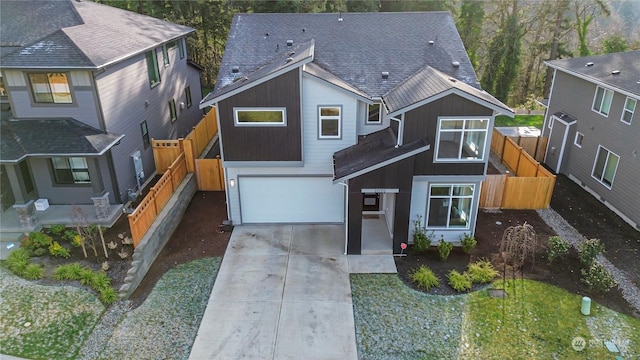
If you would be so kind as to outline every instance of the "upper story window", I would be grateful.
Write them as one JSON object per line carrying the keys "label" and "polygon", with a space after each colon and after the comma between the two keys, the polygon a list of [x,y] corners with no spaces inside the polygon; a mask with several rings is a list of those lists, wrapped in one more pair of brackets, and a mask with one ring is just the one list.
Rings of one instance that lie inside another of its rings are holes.
{"label": "upper story window", "polygon": [[37,103],[72,103],[72,98],[68,79],[66,73],[32,73],[28,75],[34,100]]}
{"label": "upper story window", "polygon": [[484,155],[489,119],[484,118],[480,119],[456,119],[442,118],[439,119],[436,149],[436,160],[443,161],[473,161],[484,160]]}
{"label": "upper story window", "polygon": [[319,106],[319,138],[324,139],[337,139],[341,138],[341,106]]}
{"label": "upper story window", "polygon": [[91,182],[86,158],[82,157],[53,157],[51,160],[55,180],[56,184],[87,184]]}
{"label": "upper story window", "polygon": [[375,103],[373,104],[369,104],[368,107],[368,115],[366,123],[369,124],[380,124],[382,123],[382,119],[381,104],[379,103]]}
{"label": "upper story window", "polygon": [[187,109],[188,107],[189,109],[192,105],[192,100],[190,86],[187,86],[185,89],[185,97]]}
{"label": "upper story window", "polygon": [[284,108],[234,108],[234,121],[236,126],[286,126],[286,112]]}
{"label": "upper story window", "polygon": [[165,67],[169,65],[170,63],[169,55],[168,52],[169,46],[168,44],[164,44],[162,47],[163,59],[163,64]]}
{"label": "upper story window", "polygon": [[427,223],[427,228],[445,228],[468,229],[470,225],[471,207],[473,199],[475,186],[472,184],[432,184],[429,189]]}
{"label": "upper story window", "polygon": [[637,102],[637,100],[630,97],[627,97],[625,102],[624,107],[622,114],[621,121],[627,124],[631,124],[632,119],[635,109]]}
{"label": "upper story window", "polygon": [[175,101],[172,97],[172,99],[168,101],[169,111],[171,124],[177,120],[177,113]]}
{"label": "upper story window", "polygon": [[184,42],[182,38],[181,38],[177,40],[177,44],[179,51],[179,55],[180,59],[183,59],[185,55],[185,53]]}
{"label": "upper story window", "polygon": [[619,156],[605,148],[600,145],[596,156],[592,173],[592,177],[593,177],[600,182],[605,186],[610,189],[612,185],[615,175],[619,161]]}
{"label": "upper story window", "polygon": [[601,114],[605,116],[608,116],[610,109],[613,97],[613,91],[598,86],[595,94],[593,103],[592,110]]}
{"label": "upper story window", "polygon": [[149,80],[151,87],[153,87],[159,84],[161,80],[158,65],[157,54],[154,48],[153,50],[149,51],[145,54],[148,73]]}
{"label": "upper story window", "polygon": [[575,137],[574,141],[574,145],[581,148],[583,142],[584,136],[582,133],[578,132],[577,131]]}
{"label": "upper story window", "polygon": [[147,122],[145,119],[140,125],[141,132],[143,143],[145,149],[149,147],[151,143],[150,144],[150,139]]}

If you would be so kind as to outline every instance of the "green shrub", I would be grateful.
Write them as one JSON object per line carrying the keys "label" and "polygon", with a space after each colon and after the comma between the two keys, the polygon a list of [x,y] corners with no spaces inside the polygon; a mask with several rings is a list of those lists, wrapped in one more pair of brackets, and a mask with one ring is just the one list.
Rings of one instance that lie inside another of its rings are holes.
{"label": "green shrub", "polygon": [[422,264],[419,268],[410,271],[409,276],[412,282],[416,283],[420,287],[428,291],[430,288],[439,286],[439,278],[434,274],[432,270]]}
{"label": "green shrub", "polygon": [[41,256],[48,252],[48,248],[51,244],[52,240],[51,236],[41,232],[31,232],[28,236],[23,238],[20,247],[28,250],[31,256]]}
{"label": "green shrub", "polygon": [[468,291],[471,289],[472,283],[470,276],[466,272],[462,274],[455,270],[451,270],[448,274],[448,284],[455,290],[459,292],[464,291]]}
{"label": "green shrub", "polygon": [[34,280],[41,279],[44,275],[44,269],[41,265],[32,263],[27,265],[24,271],[23,277],[28,280]]}
{"label": "green shrub", "polygon": [[55,224],[50,226],[49,233],[56,236],[62,236],[64,233],[66,229],[66,226],[61,224]]}
{"label": "green shrub", "polygon": [[448,242],[444,241],[444,239],[441,239],[437,247],[439,255],[442,260],[446,260],[448,258],[453,247],[453,244]]}
{"label": "green shrub", "polygon": [[110,286],[100,291],[100,300],[106,305],[110,305],[114,303],[118,298],[118,293]]}
{"label": "green shrub", "polygon": [[101,272],[94,272],[89,285],[95,290],[99,292],[103,291],[105,289],[109,288],[111,284],[111,278],[108,277],[105,273]]}
{"label": "green shrub", "polygon": [[89,286],[91,287],[94,281],[93,279],[94,279],[95,274],[91,269],[85,268],[83,267],[81,274],[80,272],[80,277],[79,279],[81,284],[84,285]]}
{"label": "green shrub", "polygon": [[70,251],[62,246],[56,241],[54,241],[49,247],[49,251],[52,256],[59,257],[68,258],[71,256]]}
{"label": "green shrub", "polygon": [[477,243],[476,238],[470,235],[471,234],[464,233],[464,236],[462,236],[461,241],[461,245],[464,252],[468,254],[471,253],[471,252],[476,245]]}
{"label": "green shrub", "polygon": [[72,245],[76,247],[78,247],[81,245],[79,244],[74,243],[75,236],[79,234],[74,230],[66,230],[62,236],[63,240],[68,241]]}
{"label": "green shrub", "polygon": [[73,263],[69,264],[59,265],[54,271],[53,278],[61,281],[66,280],[80,280],[82,275],[85,270],[79,263]]}
{"label": "green shrub", "polygon": [[428,250],[431,245],[432,241],[432,235],[427,234],[426,228],[422,227],[422,217],[418,216],[417,220],[414,221],[413,239],[414,245],[414,249],[417,251],[423,251]]}
{"label": "green shrub", "polygon": [[599,254],[603,252],[605,248],[603,244],[597,239],[589,239],[580,244],[578,249],[580,254],[580,259],[583,265],[590,267],[593,263],[597,256]]}
{"label": "green shrub", "polygon": [[16,275],[22,277],[29,263],[29,258],[30,258],[28,250],[23,248],[19,248],[10,253],[6,261],[8,269]]}
{"label": "green shrub", "polygon": [[611,274],[605,269],[603,265],[597,262],[593,262],[587,269],[582,269],[581,272],[583,276],[582,281],[588,286],[591,291],[602,293],[605,293],[615,286],[615,282]]}
{"label": "green shrub", "polygon": [[549,245],[547,254],[549,263],[550,263],[555,259],[559,257],[563,256],[567,254],[570,248],[570,244],[565,240],[559,236],[552,236],[548,238],[548,245]]}
{"label": "green shrub", "polygon": [[468,265],[467,273],[473,282],[480,283],[488,283],[492,281],[498,274],[492,264],[487,260],[480,260],[475,262]]}

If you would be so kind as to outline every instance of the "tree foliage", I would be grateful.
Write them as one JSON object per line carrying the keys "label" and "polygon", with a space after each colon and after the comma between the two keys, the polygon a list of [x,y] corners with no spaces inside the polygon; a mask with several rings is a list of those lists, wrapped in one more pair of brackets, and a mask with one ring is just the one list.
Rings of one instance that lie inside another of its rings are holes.
{"label": "tree foliage", "polygon": [[457,23],[458,30],[471,62],[476,69],[478,66],[478,49],[481,43],[482,29],[485,13],[484,7],[485,5],[484,1],[478,0],[463,0],[460,9],[460,16]]}
{"label": "tree foliage", "polygon": [[605,54],[612,53],[622,52],[626,51],[628,47],[626,39],[618,34],[614,34],[604,39],[602,43],[602,49]]}

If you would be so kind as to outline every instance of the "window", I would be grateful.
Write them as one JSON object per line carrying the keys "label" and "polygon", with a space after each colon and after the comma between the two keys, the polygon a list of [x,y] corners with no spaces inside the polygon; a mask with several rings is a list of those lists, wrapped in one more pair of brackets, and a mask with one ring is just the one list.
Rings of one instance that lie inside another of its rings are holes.
{"label": "window", "polygon": [[71,92],[66,73],[33,73],[28,75],[34,100],[37,103],[72,103]]}
{"label": "window", "polygon": [[366,123],[369,124],[380,124],[381,122],[381,104],[379,103],[375,103],[373,104],[369,104],[368,107],[368,115]]}
{"label": "window", "polygon": [[577,131],[574,141],[574,145],[581,148],[584,136],[582,133],[578,132]]}
{"label": "window", "polygon": [[170,64],[168,52],[168,45],[166,44],[165,43],[162,47],[163,59],[163,63],[165,67],[169,65]]}
{"label": "window", "polygon": [[149,79],[151,87],[153,87],[160,83],[160,76],[157,59],[157,55],[155,49],[150,51],[145,54]]}
{"label": "window", "polygon": [[168,100],[170,119],[171,123],[175,122],[177,119],[177,114],[175,100],[173,99],[172,98],[169,102]]}
{"label": "window", "polygon": [[635,109],[637,101],[638,100],[628,97],[627,96],[625,103],[621,119],[621,121],[627,124],[631,124],[632,119]]}
{"label": "window", "polygon": [[452,161],[483,160],[489,119],[440,119],[439,124],[437,147],[437,160],[443,160]]}
{"label": "window", "polygon": [[190,86],[187,86],[185,89],[186,104],[187,108],[190,108],[192,105],[192,100]]}
{"label": "window", "polygon": [[319,138],[324,139],[339,139],[341,136],[341,107],[337,106],[319,106]]}
{"label": "window", "polygon": [[144,146],[145,149],[149,147],[150,145],[150,137],[149,135],[147,122],[145,119],[140,125],[142,138]]}
{"label": "window", "polygon": [[234,116],[235,124],[241,126],[286,126],[286,116],[284,108],[234,108]]}
{"label": "window", "polygon": [[619,156],[611,152],[605,148],[601,146],[599,146],[592,173],[592,177],[593,177],[604,185],[608,188],[611,188],[619,161]]}
{"label": "window", "polygon": [[608,116],[610,109],[613,96],[613,91],[598,86],[595,95],[592,110],[601,114],[605,116]]}
{"label": "window", "polygon": [[472,204],[475,186],[471,184],[453,185],[445,184],[430,185],[427,209],[427,228],[443,228],[466,229],[470,227],[471,204]]}
{"label": "window", "polygon": [[180,59],[183,59],[185,55],[184,43],[182,38],[177,40],[177,44],[179,51],[179,55]]}
{"label": "window", "polygon": [[55,182],[58,184],[86,184],[91,183],[86,158],[80,157],[69,157],[67,158],[57,157],[51,159],[54,175]]}

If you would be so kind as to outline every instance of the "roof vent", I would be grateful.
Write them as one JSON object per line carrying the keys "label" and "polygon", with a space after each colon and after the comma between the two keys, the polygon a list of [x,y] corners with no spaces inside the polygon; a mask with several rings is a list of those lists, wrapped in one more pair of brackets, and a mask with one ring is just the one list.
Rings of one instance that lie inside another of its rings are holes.
{"label": "roof vent", "polygon": [[589,62],[584,65],[588,67],[595,65],[594,64],[593,62]]}
{"label": "roof vent", "polygon": [[458,67],[460,66],[460,62],[456,61],[453,61],[452,64],[454,67]]}
{"label": "roof vent", "polygon": [[307,31],[306,30],[305,28],[302,28],[302,31],[303,33]]}
{"label": "roof vent", "polygon": [[268,37],[269,35],[268,31],[266,34],[265,32],[265,37]]}
{"label": "roof vent", "polygon": [[239,71],[239,66],[233,66],[232,69],[232,73],[238,73]]}
{"label": "roof vent", "polygon": [[430,40],[429,43],[429,45],[434,45],[434,41],[432,40]]}
{"label": "roof vent", "polygon": [[620,74],[620,71],[618,70],[614,70],[610,73],[613,75],[617,75]]}
{"label": "roof vent", "polygon": [[342,13],[340,11],[338,21],[341,22],[343,21]]}
{"label": "roof vent", "polygon": [[385,71],[381,73],[382,77],[382,79],[388,79],[389,75],[389,72]]}
{"label": "roof vent", "polygon": [[291,47],[293,44],[293,40],[287,40],[286,43],[288,47]]}
{"label": "roof vent", "polygon": [[294,59],[292,57],[288,57],[285,61],[287,63],[289,63],[293,61]]}
{"label": "roof vent", "polygon": [[448,80],[450,80],[450,81],[455,83],[456,82],[458,81],[454,78],[453,77],[449,77]]}

